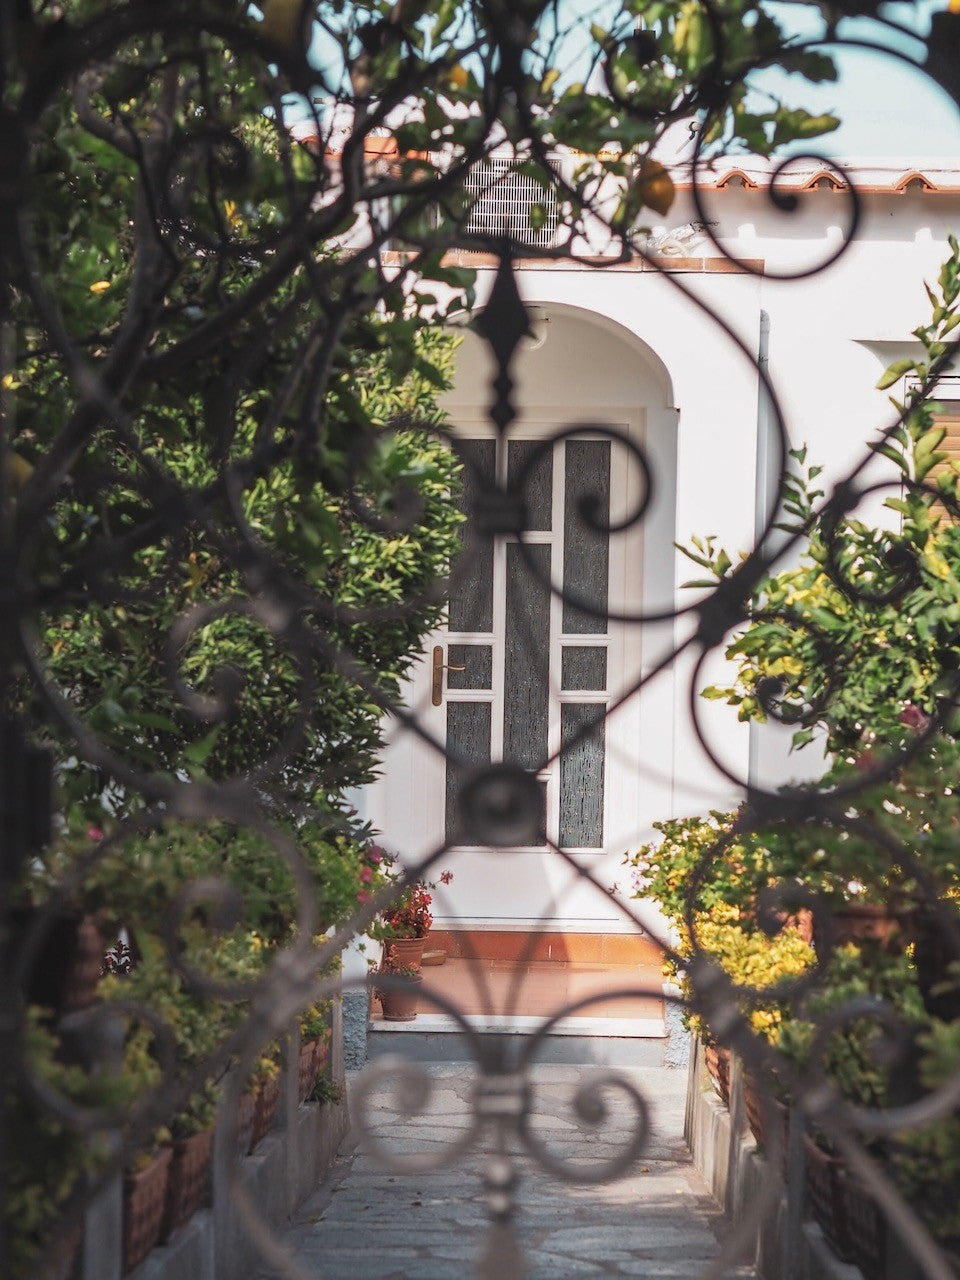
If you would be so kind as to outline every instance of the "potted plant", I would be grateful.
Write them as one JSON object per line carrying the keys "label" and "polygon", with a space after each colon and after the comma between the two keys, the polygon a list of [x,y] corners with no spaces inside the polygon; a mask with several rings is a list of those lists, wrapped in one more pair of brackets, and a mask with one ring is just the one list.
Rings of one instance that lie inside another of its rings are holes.
{"label": "potted plant", "polygon": [[[711,811],[707,818],[696,817],[654,823],[662,838],[645,845],[626,859],[634,874],[634,896],[656,899],[675,930],[678,939],[675,956],[667,961],[667,968],[688,997],[693,992],[681,966],[697,949],[716,961],[747,994],[745,1008],[756,1031],[774,1042],[784,1012],[773,994],[765,998],[758,993],[805,972],[815,961],[802,918],[781,913],[782,929],[771,939],[757,924],[757,902],[762,891],[775,883],[775,865],[765,840],[748,831],[742,833],[735,830],[739,814]],[[703,1017],[687,1015],[685,1024],[703,1040],[705,1065],[721,1100],[729,1105],[730,1051],[716,1041]],[[762,1107],[756,1103],[754,1121],[758,1123]],[[692,918],[695,938],[689,936]]]}
{"label": "potted plant", "polygon": [[375,984],[374,993],[381,1003],[384,1019],[388,1021],[411,1021],[416,1018],[419,995],[417,985],[423,980],[420,971],[405,963],[394,942],[386,946],[384,955],[376,972],[377,976],[389,981]]}
{"label": "potted plant", "polygon": [[[783,1023],[790,1018],[790,1002],[778,999],[777,988],[801,978],[815,963],[815,954],[796,924],[787,925],[771,938],[759,928],[715,919],[709,915],[699,919],[696,934],[697,948],[719,964],[740,990],[743,1011],[755,1033],[770,1045],[778,1045]],[[785,1108],[771,1096],[772,1084],[759,1081],[748,1073],[744,1082],[745,1107],[749,1124],[760,1148],[767,1146],[766,1120],[768,1107],[778,1112],[781,1125],[785,1123]],[[701,1019],[701,1033],[705,1032],[705,1057],[707,1068],[723,1101],[729,1106],[729,1051],[715,1042]],[[681,989],[691,996],[688,978],[681,974]],[[692,951],[687,941],[683,947],[688,955]]]}
{"label": "potted plant", "polygon": [[249,1147],[251,1153],[273,1128],[279,1101],[281,1068],[279,1062],[280,1048],[278,1044],[272,1044],[260,1057],[251,1077],[251,1084],[255,1093],[254,1115]]}
{"label": "potted plant", "polygon": [[[56,907],[45,924],[27,980],[26,1000],[59,1016],[87,1008],[97,999],[97,984],[106,966],[104,935],[108,917],[102,895],[89,895],[85,885]],[[53,839],[29,861],[19,882],[12,888],[10,900],[10,946],[18,953],[50,897],[77,862],[87,860],[104,838],[104,832],[90,821],[81,806],[68,806],[66,813],[55,815]]]}
{"label": "potted plant", "polygon": [[171,1126],[171,1158],[164,1207],[159,1234],[159,1243],[165,1243],[175,1231],[187,1223],[202,1202],[211,1162],[217,1104],[216,1089],[211,1084],[191,1098],[187,1106],[174,1117]]}
{"label": "potted plant", "polygon": [[[419,880],[405,885],[383,915],[383,934],[386,941],[395,948],[403,964],[415,971],[420,971],[427,936],[434,920],[430,910],[433,900],[431,890],[436,891],[437,883]],[[452,882],[453,876],[450,871],[443,871],[439,877],[439,883],[445,886]],[[386,856],[378,849],[381,860]]]}
{"label": "potted plant", "polygon": [[[960,1256],[960,1204],[956,1192],[960,1179],[960,1108],[936,1117],[929,1124],[899,1133],[891,1145],[888,1159],[890,1172],[898,1186],[957,1269]],[[960,1021],[946,1022],[934,1019],[916,1039],[920,1050],[919,1075],[922,1090],[930,1092],[951,1085],[960,1073]]]}
{"label": "potted plant", "polygon": [[734,830],[740,812],[710,811],[706,818],[700,816],[656,822],[652,826],[660,836],[624,859],[633,874],[634,897],[656,900],[671,923],[680,931],[685,925],[689,911],[733,922],[752,920],[758,894],[775,880],[769,849],[754,833]]}
{"label": "potted plant", "polygon": [[[872,785],[863,785],[845,798],[842,821],[784,824],[764,832],[773,865],[781,876],[792,877],[825,899],[830,907],[832,942],[839,947],[849,942],[889,951],[903,951],[912,939],[926,945],[932,965],[946,966],[952,950],[938,919],[937,903],[956,903],[960,886],[960,854],[957,837],[960,826],[960,800],[953,785],[960,769],[960,746],[952,739],[937,735],[928,741],[890,777]],[[811,791],[826,796],[856,779],[858,765],[839,759]],[[924,878],[919,880],[914,863],[922,869]],[[896,857],[900,849],[908,856]]]}
{"label": "potted plant", "polygon": [[[6,1259],[10,1280],[32,1280],[39,1275],[69,1276],[81,1241],[80,1209],[87,1177],[100,1174],[110,1158],[110,1149],[97,1132],[87,1133],[62,1122],[60,1118],[11,1082],[1,1101],[6,1136],[3,1203],[0,1207],[6,1239]],[[29,1071],[37,1080],[77,1106],[121,1111],[134,1100],[139,1084],[127,1074],[89,1073],[76,1063],[66,1063],[50,1010],[28,1005],[24,1012],[24,1048]]]}
{"label": "potted plant", "polygon": [[[916,982],[916,974],[910,955],[849,944],[835,951],[821,979],[805,998],[804,1013],[783,1024],[778,1047],[787,1066],[799,1067],[801,1076],[813,1065],[818,1066],[845,1100],[861,1107],[878,1110],[915,1099],[920,1086],[916,1073],[916,1055],[886,1066],[876,1051],[884,1033],[876,1017],[866,1016],[847,1019],[828,1037],[821,1062],[812,1065],[810,1055],[823,1019],[850,1002],[874,1000],[896,1013],[918,1042],[929,1023]],[[882,1268],[885,1239],[882,1218],[861,1184],[832,1149],[826,1134],[805,1135],[807,1185],[812,1210],[821,1228],[842,1257],[857,1261],[864,1273],[876,1276]],[[888,1159],[884,1145],[875,1141],[869,1147],[870,1154],[883,1164]]]}
{"label": "potted plant", "polygon": [[309,1097],[327,1060],[331,1030],[329,1023],[330,1001],[324,1001],[308,1007],[300,1016],[300,1048],[298,1070],[298,1099],[301,1104]]}
{"label": "potted plant", "polygon": [[123,1237],[122,1272],[125,1276],[138,1265],[158,1242],[166,1200],[169,1169],[173,1156],[169,1131],[161,1129],[156,1132],[153,1144],[147,1149],[137,1153],[124,1173],[123,1184]]}

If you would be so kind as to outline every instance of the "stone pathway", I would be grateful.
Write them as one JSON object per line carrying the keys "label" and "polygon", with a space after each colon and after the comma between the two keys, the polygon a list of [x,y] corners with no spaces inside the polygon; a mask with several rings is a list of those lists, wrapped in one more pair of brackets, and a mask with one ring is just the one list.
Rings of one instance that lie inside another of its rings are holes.
{"label": "stone pathway", "polygon": [[[682,1135],[686,1071],[656,1068],[624,1072],[647,1100],[651,1111],[651,1136],[645,1150],[627,1176],[603,1185],[562,1182],[522,1156],[519,1161],[517,1233],[525,1255],[528,1280],[572,1280],[576,1277],[648,1277],[658,1280],[696,1280],[717,1257],[724,1223],[699,1174],[693,1168]],[[326,1183],[304,1206],[282,1243],[309,1276],[331,1280],[471,1280],[486,1230],[480,1172],[483,1152],[476,1149],[453,1166],[438,1171],[402,1174],[385,1171],[350,1137]],[[596,1069],[545,1065],[536,1070],[532,1128],[556,1157],[589,1165],[612,1157],[632,1130],[633,1105],[608,1093],[611,1103],[606,1120],[595,1127],[576,1117],[572,1096]],[[424,1115],[412,1120],[400,1118],[386,1092],[376,1094],[369,1112],[377,1136],[398,1154],[423,1155],[440,1151],[469,1125],[474,1068],[457,1065],[432,1065],[428,1068],[434,1087]],[[723,1275],[750,1278],[752,1269],[743,1266]],[[282,1274],[265,1270],[262,1280]]]}

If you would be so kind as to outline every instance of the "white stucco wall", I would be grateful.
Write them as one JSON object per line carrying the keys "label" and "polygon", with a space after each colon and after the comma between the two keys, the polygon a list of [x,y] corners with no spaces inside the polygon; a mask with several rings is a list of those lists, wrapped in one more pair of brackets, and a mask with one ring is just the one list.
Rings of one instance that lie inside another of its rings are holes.
{"label": "white stucco wall", "polygon": [[[546,342],[537,349],[522,348],[515,367],[517,414],[616,420],[618,411],[638,412],[646,423],[646,445],[658,484],[657,501],[645,520],[642,573],[644,608],[690,607],[697,597],[680,586],[698,572],[672,548],[695,534],[715,534],[731,552],[752,547],[757,515],[758,376],[756,362],[763,312],[768,317],[769,369],[790,442],[806,444],[831,484],[862,460],[868,442],[893,416],[885,395],[872,390],[884,366],[918,349],[909,332],[930,315],[922,281],[936,279],[950,230],[960,230],[960,196],[866,196],[859,238],[835,265],[805,279],[779,282],[772,274],[811,265],[837,248],[848,213],[847,195],[816,192],[802,197],[798,213],[787,218],[773,210],[763,193],[731,190],[708,197],[718,235],[733,255],[764,262],[767,274],[713,269],[637,270],[635,265],[601,268],[571,263],[525,266],[518,274],[522,296],[549,316]],[[638,838],[648,835],[652,820],[735,804],[751,766],[750,733],[727,707],[695,697],[700,686],[726,679],[722,655],[715,649],[694,682],[693,654],[682,656],[644,692],[637,736],[635,813]],[[371,818],[382,827],[393,823],[399,803],[443,786],[441,761],[418,765],[413,751],[402,748],[387,755],[385,779],[372,794]],[[490,361],[478,339],[466,334],[447,406],[453,421],[478,419],[490,401]],[[754,736],[753,773],[769,786],[814,773],[822,766],[814,750],[790,756],[788,733],[771,729]],[[466,918],[503,870],[495,854],[489,866],[455,882],[448,899],[449,913]],[[664,647],[686,636],[691,620],[682,617],[676,625],[649,628],[643,643],[643,666],[648,670]],[[732,780],[713,767],[696,738],[691,705],[714,752],[734,775]],[[696,216],[688,196],[681,194],[670,220],[677,225]],[[493,281],[493,268],[480,268],[477,292],[481,305]],[[430,838],[424,824],[422,846],[408,852],[425,853]],[[702,242],[695,251],[715,258],[717,253]],[[892,476],[876,459],[872,474]],[[606,882],[619,878],[613,857]],[[868,504],[875,514],[882,496]]]}

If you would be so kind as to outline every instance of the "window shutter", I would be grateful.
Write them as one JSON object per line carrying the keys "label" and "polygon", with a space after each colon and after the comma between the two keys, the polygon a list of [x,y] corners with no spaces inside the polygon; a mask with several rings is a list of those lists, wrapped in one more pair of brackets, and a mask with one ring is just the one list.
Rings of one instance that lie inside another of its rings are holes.
{"label": "window shutter", "polygon": [[[936,400],[934,404],[934,419],[935,425],[946,429],[946,434],[938,447],[938,451],[947,454],[947,458],[931,471],[928,477],[928,482],[935,482],[938,475],[949,471],[951,462],[960,463],[960,400]],[[934,509],[938,514],[946,515],[955,520],[960,519],[960,513],[947,511],[939,502]]]}

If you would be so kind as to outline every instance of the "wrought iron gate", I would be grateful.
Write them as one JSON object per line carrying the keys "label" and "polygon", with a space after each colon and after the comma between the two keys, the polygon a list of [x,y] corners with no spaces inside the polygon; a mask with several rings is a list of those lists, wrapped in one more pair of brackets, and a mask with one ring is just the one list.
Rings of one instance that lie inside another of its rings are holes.
{"label": "wrought iron gate", "polygon": [[[55,1209],[32,1275],[60,1265],[85,1209],[159,1126],[230,1067],[225,1122],[237,1129],[241,1083],[302,1010],[342,990],[330,963],[407,888],[436,873],[453,841],[503,851],[546,842],[541,772],[558,758],[579,758],[616,706],[570,720],[556,749],[532,758],[460,759],[451,837],[382,889],[367,833],[340,803],[351,766],[334,731],[316,747],[311,797],[324,799],[319,835],[357,876],[356,908],[333,926],[299,839],[319,811],[304,793],[276,807],[316,705],[344,687],[368,716],[389,713],[434,752],[448,752],[371,663],[368,637],[378,629],[425,627],[496,539],[509,538],[536,588],[588,616],[599,603],[545,573],[530,535],[538,464],[565,434],[543,440],[517,468],[494,476],[437,421],[418,421],[401,402],[387,426],[370,420],[353,350],[385,351],[368,319],[385,314],[407,337],[395,375],[432,376],[409,334],[418,320],[471,300],[461,251],[494,255],[494,291],[472,320],[496,364],[488,415],[498,442],[514,438],[514,357],[532,325],[517,291],[516,258],[593,260],[601,227],[607,264],[639,258],[711,320],[738,360],[755,356],[652,252],[647,214],[669,205],[670,177],[648,153],[667,125],[701,112],[689,173],[702,231],[721,255],[700,176],[726,131],[744,129],[739,92],[748,70],[779,60],[817,75],[821,46],[783,45],[771,20],[749,5],[660,5],[647,28],[636,4],[592,38],[608,87],[591,97],[589,128],[564,97],[551,118],[550,8],[492,3],[416,9],[268,2],[260,23],[234,2],[23,5],[6,0],[1,8],[4,70],[2,399],[2,903],[0,1166],[12,1197],[22,1114],[77,1135],[94,1157]],[[816,681],[755,669],[752,710],[803,729],[822,723],[855,663],[829,627],[791,601],[757,603],[767,575],[814,531],[834,599],[863,607],[913,601],[926,578],[952,574],[897,534],[851,550],[849,518],[872,491],[865,466],[877,450],[902,457],[953,355],[957,260],[942,279],[919,385],[861,461],[824,499],[790,479],[785,424],[765,368],[757,370],[778,439],[781,487],[753,550],[735,567],[704,552],[713,585],[671,614],[631,612],[619,621],[638,630],[672,615],[688,637],[619,696],[636,699],[682,656],[694,659],[690,711],[707,754],[745,798],[729,829],[717,829],[690,866],[684,943],[659,939],[687,977],[683,1004],[758,1080],[774,1161],[785,1139],[774,1122],[772,1079],[788,1092],[803,1123],[824,1129],[931,1280],[954,1275],[953,1263],[875,1152],[904,1134],[957,1123],[960,1068],[909,1080],[919,1032],[890,1001],[858,998],[817,1012],[817,997],[835,954],[830,905],[796,874],[759,887],[751,927],[768,937],[812,919],[813,966],[776,987],[776,1003],[817,1028],[803,1070],[759,1034],[753,1016],[772,991],[736,985],[704,931],[703,903],[735,847],[794,835],[851,849],[850,878],[909,885],[911,921],[922,920],[936,980],[927,1004],[947,1032],[957,1016],[949,966],[960,954],[951,823],[933,831],[923,813],[910,840],[889,832],[869,802],[911,768],[935,768],[917,792],[951,795],[957,671],[948,661],[922,707],[904,692],[904,731],[859,752],[858,764],[819,788],[766,790],[716,757],[696,718],[704,661],[745,628],[768,624],[802,643]],[[70,920],[108,865],[119,897],[164,886],[154,923],[166,953],[150,956],[182,989],[239,1009],[230,1032],[185,1067],[163,1007],[116,997],[49,1017],[60,962],[90,943]],[[522,1264],[513,1237],[515,1142],[560,1179],[614,1179],[644,1150],[646,1105],[633,1087],[605,1072],[576,1099],[584,1119],[603,1117],[605,1090],[620,1089],[635,1107],[635,1125],[609,1168],[568,1168],[551,1157],[528,1127],[530,1065],[563,1008],[527,1038],[481,1037],[453,1002],[431,997],[461,1028],[477,1070],[474,1125],[447,1157],[452,1162],[485,1131],[496,1149],[485,1170],[491,1234],[483,1274]],[[467,524],[447,580],[412,581],[406,594],[350,598],[332,588],[348,527],[403,544],[424,521],[424,496],[406,477],[389,492],[377,443],[405,432],[431,436],[456,456],[440,505],[462,484]],[[177,879],[176,865],[194,866],[182,830],[207,824],[233,833],[235,851],[268,849],[294,909],[289,934],[254,978],[214,943],[243,924],[245,906],[225,864]],[[160,664],[182,715],[114,700],[97,683],[124,669],[138,621],[162,600],[169,615]],[[872,1108],[845,1099],[827,1065],[832,1035],[867,1020],[886,1065],[876,1069],[907,1090]],[[612,526],[588,484],[571,508],[586,537],[617,537],[643,521],[659,477],[643,450],[608,424],[588,421],[580,432],[624,446],[643,481],[637,507]],[[284,693],[259,747],[233,656],[251,633]],[[259,524],[252,496],[278,476],[290,483],[291,507],[313,491],[324,495],[296,527]],[[960,17],[940,13],[924,49],[926,71],[956,93]],[[133,1098],[102,1087],[125,1044],[140,1043],[155,1075]],[[955,490],[904,464],[906,497],[958,514]],[[844,244],[797,279],[828,270],[858,233],[861,201],[849,176],[824,162],[847,188]],[[423,1104],[426,1077],[379,1063],[357,1094],[389,1075],[413,1110]],[[68,808],[80,781],[114,819],[104,835]],[[163,397],[207,362],[217,372],[176,405]],[[16,1275],[15,1223],[8,1214],[0,1241],[0,1271]],[[157,740],[180,734],[189,745],[177,767],[160,767]],[[310,68],[307,16],[319,19],[326,70]],[[299,578],[291,548],[307,539],[319,569]],[[559,836],[551,850],[577,877],[594,878]],[[242,1205],[258,1248],[277,1253],[249,1200]],[[771,170],[768,199],[789,213],[783,167]],[[558,144],[576,158],[578,137],[597,143],[593,159],[556,164]],[[233,767],[214,774],[205,765],[230,733]],[[280,371],[265,402],[256,383],[272,360]],[[223,657],[190,665],[199,636]],[[122,284],[97,272],[106,260],[130,268]],[[299,98],[297,129],[283,124],[289,95]],[[478,165],[510,184],[499,200]],[[601,143],[619,135],[626,145],[603,158]],[[404,987],[404,976],[379,975],[380,987]],[[331,414],[353,429],[330,437]],[[199,439],[203,463],[183,461]]]}

